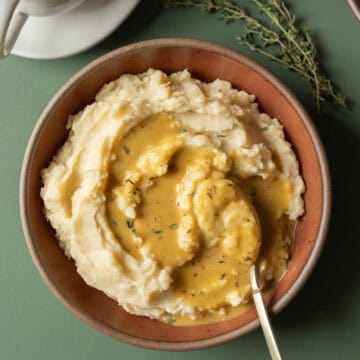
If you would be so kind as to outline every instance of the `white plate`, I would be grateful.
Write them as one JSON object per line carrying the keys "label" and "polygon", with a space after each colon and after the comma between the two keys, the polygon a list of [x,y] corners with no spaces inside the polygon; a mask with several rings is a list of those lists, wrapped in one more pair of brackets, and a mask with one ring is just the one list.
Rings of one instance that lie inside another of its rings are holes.
{"label": "white plate", "polygon": [[38,59],[50,59],[61,58],[79,53],[97,44],[114,31],[129,15],[134,8],[138,4],[139,0],[86,0],[81,5],[73,10],[63,14],[49,17],[30,17],[22,30],[18,39],[11,53],[22,57]]}

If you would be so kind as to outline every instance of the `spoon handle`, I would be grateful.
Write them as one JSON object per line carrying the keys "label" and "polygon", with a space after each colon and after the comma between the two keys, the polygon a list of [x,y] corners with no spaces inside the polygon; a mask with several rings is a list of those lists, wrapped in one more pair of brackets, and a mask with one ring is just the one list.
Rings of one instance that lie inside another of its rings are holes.
{"label": "spoon handle", "polygon": [[272,360],[282,360],[282,359],[276,340],[271,324],[265,305],[263,299],[262,295],[257,282],[256,271],[255,265],[251,266],[250,275],[251,283],[253,294],[253,298],[258,315],[263,332],[267,345],[269,352],[271,356]]}

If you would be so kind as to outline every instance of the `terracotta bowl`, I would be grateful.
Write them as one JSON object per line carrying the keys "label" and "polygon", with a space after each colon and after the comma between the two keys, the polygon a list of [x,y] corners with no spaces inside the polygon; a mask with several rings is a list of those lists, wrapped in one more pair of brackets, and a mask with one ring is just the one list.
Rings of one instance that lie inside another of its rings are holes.
{"label": "terracotta bowl", "polygon": [[302,174],[306,184],[305,202],[306,212],[297,225],[292,254],[288,270],[267,300],[272,311],[276,313],[283,309],[302,287],[314,267],[322,248],[328,224],[330,208],[330,182],[325,154],[317,133],[307,113],[292,93],[278,79],[257,63],[236,52],[212,43],[187,39],[160,39],[136,43],[113,51],[92,62],[70,79],[53,98],[43,112],[34,129],[27,147],[22,168],[20,186],[20,202],[22,225],[29,250],[38,269],[50,289],[66,307],[87,324],[107,335],[124,342],[147,348],[174,351],[198,349],[220,344],[240,336],[258,327],[259,323],[254,308],[233,319],[206,325],[176,327],[143,317],[134,316],[127,313],[115,302],[99,291],[86,285],[77,273],[73,261],[68,260],[58,245],[54,232],[44,217],[42,200],[39,195],[40,187],[40,170],[46,166],[54,153],[64,142],[67,136],[65,125],[68,116],[81,110],[85,105],[93,102],[95,95],[102,85],[126,73],[141,73],[151,67],[170,73],[188,68],[193,76],[203,81],[211,81],[218,78],[229,81],[237,88],[255,94],[263,111],[280,120],[300,160]]}

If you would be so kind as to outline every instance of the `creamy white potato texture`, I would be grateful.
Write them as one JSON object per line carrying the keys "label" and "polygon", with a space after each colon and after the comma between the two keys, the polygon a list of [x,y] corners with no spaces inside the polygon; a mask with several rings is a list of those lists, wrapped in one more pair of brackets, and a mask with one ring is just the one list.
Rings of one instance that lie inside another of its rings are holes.
{"label": "creamy white potato texture", "polygon": [[248,301],[250,295],[249,268],[254,262],[258,263],[265,286],[279,279],[286,269],[291,243],[291,230],[294,222],[304,211],[302,196],[304,185],[296,158],[289,143],[285,139],[282,125],[259,110],[254,96],[232,88],[231,84],[221,80],[205,83],[193,78],[187,70],[167,75],[158,70],[151,69],[140,75],[124,75],[102,87],[93,103],[68,120],[69,137],[42,174],[43,186],[41,190],[46,216],[55,230],[60,244],[67,256],[74,260],[78,271],[87,284],[101,290],[129,312],[180,324],[187,319],[193,321],[230,316],[239,305]]}

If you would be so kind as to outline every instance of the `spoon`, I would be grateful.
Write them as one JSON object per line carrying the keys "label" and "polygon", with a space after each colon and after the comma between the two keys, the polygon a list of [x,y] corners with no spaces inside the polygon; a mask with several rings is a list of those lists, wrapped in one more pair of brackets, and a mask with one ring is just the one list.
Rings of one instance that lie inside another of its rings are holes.
{"label": "spoon", "polygon": [[271,324],[270,319],[267,312],[260,289],[258,285],[256,267],[254,263],[250,270],[250,280],[253,294],[253,298],[258,315],[259,319],[263,332],[267,345],[272,360],[280,360],[282,359],[276,340]]}

